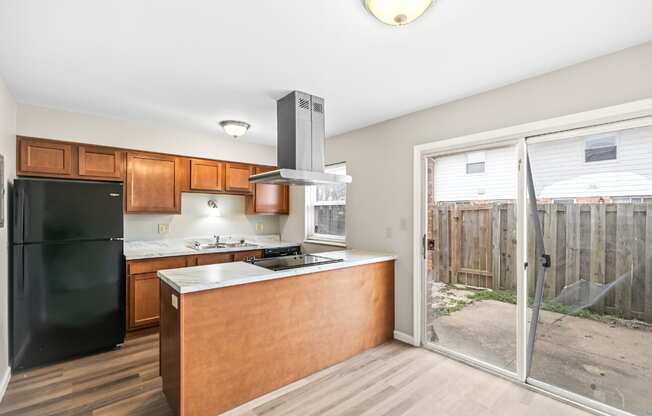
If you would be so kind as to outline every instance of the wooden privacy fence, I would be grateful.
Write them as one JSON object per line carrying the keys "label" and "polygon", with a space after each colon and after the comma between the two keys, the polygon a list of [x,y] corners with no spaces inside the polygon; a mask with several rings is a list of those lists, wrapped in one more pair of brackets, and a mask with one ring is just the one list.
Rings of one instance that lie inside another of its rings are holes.
{"label": "wooden privacy fence", "polygon": [[[555,298],[565,287],[583,280],[605,285],[622,276],[626,276],[592,307],[595,311],[652,322],[652,204],[539,204],[538,210],[543,229],[546,252],[551,255],[552,266],[546,272],[545,299]],[[447,283],[455,283],[501,290],[512,290],[516,288],[516,212],[514,203],[497,202],[485,204],[440,203],[432,208],[432,236],[434,247],[431,260],[434,280]],[[527,272],[529,294],[533,296],[537,264],[534,258],[534,226],[528,220],[529,247],[527,260],[531,266]]]}

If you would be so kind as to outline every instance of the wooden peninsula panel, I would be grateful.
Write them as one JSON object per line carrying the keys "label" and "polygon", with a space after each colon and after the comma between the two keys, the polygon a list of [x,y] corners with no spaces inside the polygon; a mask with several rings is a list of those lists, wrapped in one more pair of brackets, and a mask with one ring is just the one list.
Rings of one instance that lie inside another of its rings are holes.
{"label": "wooden peninsula panel", "polygon": [[170,306],[172,293],[170,287],[161,280],[161,364],[164,393],[179,416],[216,415],[335,364],[392,339],[394,326],[394,260],[376,263],[304,275],[180,295],[178,309]]}

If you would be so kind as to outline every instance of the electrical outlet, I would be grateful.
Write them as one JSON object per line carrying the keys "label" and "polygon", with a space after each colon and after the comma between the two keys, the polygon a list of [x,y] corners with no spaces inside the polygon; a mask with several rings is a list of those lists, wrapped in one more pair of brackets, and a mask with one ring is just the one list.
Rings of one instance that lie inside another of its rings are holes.
{"label": "electrical outlet", "polygon": [[166,234],[169,232],[170,228],[169,224],[158,224],[158,233],[161,234]]}
{"label": "electrical outlet", "polygon": [[264,224],[261,222],[257,222],[256,225],[256,232],[262,233],[264,230]]}

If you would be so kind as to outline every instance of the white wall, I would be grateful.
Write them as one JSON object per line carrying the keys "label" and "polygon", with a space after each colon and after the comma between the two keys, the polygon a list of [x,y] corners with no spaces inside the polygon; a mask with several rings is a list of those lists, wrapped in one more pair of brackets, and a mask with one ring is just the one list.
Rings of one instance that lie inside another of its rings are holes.
{"label": "white wall", "polygon": [[[125,216],[125,239],[129,241],[140,240],[149,240],[169,238],[205,237],[215,235],[246,236],[280,234],[278,216],[268,215],[261,215],[249,216],[244,214],[244,200],[243,196],[227,195],[212,195],[206,194],[184,193],[182,197],[182,215],[151,215],[133,214]],[[158,234],[158,224],[169,224],[171,230],[166,234]],[[219,209],[213,209],[208,206],[209,199],[216,200]],[[260,231],[255,228],[257,224],[263,227]]]}
{"label": "white wall", "polygon": [[[9,251],[8,242],[8,229],[10,222],[7,217],[8,188],[0,201],[5,206],[5,226],[0,229],[0,401],[9,376],[8,351],[8,256]],[[15,161],[16,151],[15,147],[16,117],[16,103],[0,77],[0,152],[4,157],[5,188],[13,181],[15,170]]]}
{"label": "white wall", "polygon": [[[347,161],[347,172],[354,178],[347,191],[347,243],[352,247],[394,252],[398,255],[396,282],[396,329],[407,334],[413,334],[412,309],[412,161],[414,145],[555,117],[652,97],[652,42],[471,97],[410,114],[391,120],[328,139],[326,153],[328,162]],[[283,229],[284,233],[291,234],[291,230]],[[294,221],[290,218],[285,225]]]}
{"label": "white wall", "polygon": [[[133,149],[243,162],[274,165],[276,158],[276,147],[260,145],[187,131],[121,120],[19,104],[17,112],[17,134],[29,136],[74,141]],[[181,215],[151,215],[147,214],[127,215],[125,219],[125,237],[130,240],[194,236],[217,234],[241,234],[246,235],[261,234],[255,232],[255,222],[263,222],[264,234],[279,233],[279,220],[277,216],[244,217],[244,196],[222,196],[218,197],[223,203],[223,216],[218,219],[209,219],[200,212],[208,197],[199,195],[183,195]],[[160,223],[171,224],[170,234],[159,235],[157,231]]]}

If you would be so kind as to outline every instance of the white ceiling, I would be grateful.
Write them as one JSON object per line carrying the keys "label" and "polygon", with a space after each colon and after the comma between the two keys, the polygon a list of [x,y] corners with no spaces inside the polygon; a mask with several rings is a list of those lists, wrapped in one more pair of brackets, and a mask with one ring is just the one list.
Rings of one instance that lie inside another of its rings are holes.
{"label": "white ceiling", "polygon": [[439,0],[429,12],[413,24],[402,28],[384,26],[368,15],[359,0],[97,0],[1,0],[0,5],[0,73],[19,102],[189,128],[222,136],[216,122],[223,119],[240,119],[253,124],[250,133],[241,140],[259,143],[276,144],[275,100],[296,88],[326,98],[327,135],[331,136],[397,116],[510,83],[651,40],[652,34],[652,1],[646,0]]}

